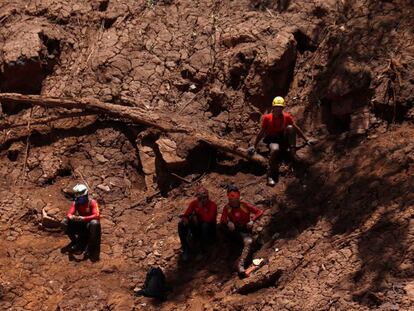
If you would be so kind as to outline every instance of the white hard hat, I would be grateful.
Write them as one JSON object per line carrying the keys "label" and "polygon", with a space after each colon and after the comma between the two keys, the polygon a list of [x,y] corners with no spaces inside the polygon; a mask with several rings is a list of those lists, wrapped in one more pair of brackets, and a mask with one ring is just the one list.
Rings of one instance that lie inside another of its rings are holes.
{"label": "white hard hat", "polygon": [[82,184],[77,184],[73,189],[75,196],[79,197],[80,196],[87,195],[88,193],[88,187],[87,189],[86,185]]}

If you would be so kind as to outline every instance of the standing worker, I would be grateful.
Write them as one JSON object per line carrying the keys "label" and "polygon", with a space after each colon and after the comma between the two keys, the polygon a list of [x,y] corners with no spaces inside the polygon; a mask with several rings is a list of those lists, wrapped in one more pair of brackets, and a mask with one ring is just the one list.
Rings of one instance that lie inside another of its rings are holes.
{"label": "standing worker", "polygon": [[65,231],[71,241],[69,245],[65,249],[72,253],[84,252],[84,259],[89,258],[93,261],[99,260],[99,253],[101,233],[99,207],[97,201],[92,199],[89,199],[87,186],[83,184],[77,184],[73,189],[75,199],[72,203],[67,215],[63,221]]}
{"label": "standing worker", "polygon": [[181,219],[178,225],[178,231],[182,247],[182,257],[183,261],[187,261],[189,259],[190,251],[189,241],[188,240],[190,232],[192,237],[199,241],[202,255],[205,253],[205,249],[216,237],[217,204],[210,200],[208,191],[205,187],[201,187],[196,190],[196,199],[191,202],[185,212],[181,217]]}
{"label": "standing worker", "polygon": [[240,200],[240,192],[236,185],[230,185],[227,190],[228,204],[224,207],[220,222],[221,224],[226,225],[231,237],[232,236],[244,245],[237,263],[237,270],[240,277],[245,277],[245,264],[252,250],[253,239],[252,234],[252,230],[255,220],[261,216],[264,212],[260,209],[246,202]]}
{"label": "standing worker", "polygon": [[294,121],[290,113],[283,111],[285,107],[285,102],[283,98],[277,95],[272,102],[272,112],[262,116],[261,128],[255,140],[254,145],[248,148],[248,154],[253,155],[256,151],[257,145],[264,137],[264,142],[268,145],[270,152],[269,161],[269,165],[267,173],[267,184],[270,186],[275,186],[274,173],[278,171],[278,158],[280,151],[286,151],[294,160],[296,153],[296,132],[298,132],[300,137],[304,139],[307,145],[313,144],[315,141],[307,139],[303,132]]}

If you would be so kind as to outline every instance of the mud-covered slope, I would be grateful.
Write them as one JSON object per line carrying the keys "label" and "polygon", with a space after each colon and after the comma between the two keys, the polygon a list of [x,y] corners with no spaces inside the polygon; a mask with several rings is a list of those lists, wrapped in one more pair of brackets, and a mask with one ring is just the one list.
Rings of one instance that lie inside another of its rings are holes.
{"label": "mud-covered slope", "polygon": [[[2,102],[0,108],[0,309],[12,310],[411,310],[414,304],[413,243],[414,236],[413,157],[414,151],[413,2],[409,0],[389,1],[145,1],[111,0],[91,1],[0,1],[0,91],[60,97],[90,97],[121,105],[138,106],[155,116],[167,116],[177,123],[233,140],[245,148],[254,140],[260,117],[276,94],[285,96],[290,110],[308,135],[320,139],[315,147],[301,147],[297,152],[303,163],[297,166],[283,165],[278,185],[272,189],[265,185],[265,169],[225,154],[181,134],[169,135],[125,120],[60,108],[33,107]],[[194,187],[201,184],[208,188],[221,209],[225,203],[225,185],[231,182],[238,184],[245,199],[267,210],[254,229],[261,244],[253,256],[269,258],[269,263],[250,279],[238,280],[231,267],[236,254],[221,238],[216,249],[206,259],[183,266],[179,261],[179,241],[176,232],[178,217],[193,195]],[[40,226],[43,212],[56,219],[62,218],[69,206],[68,191],[78,181],[86,182],[101,205],[103,235],[100,263],[72,260],[59,252],[68,240],[60,231]],[[147,269],[153,265],[161,265],[173,287],[168,300],[161,304],[133,296],[133,289],[143,283]]]}

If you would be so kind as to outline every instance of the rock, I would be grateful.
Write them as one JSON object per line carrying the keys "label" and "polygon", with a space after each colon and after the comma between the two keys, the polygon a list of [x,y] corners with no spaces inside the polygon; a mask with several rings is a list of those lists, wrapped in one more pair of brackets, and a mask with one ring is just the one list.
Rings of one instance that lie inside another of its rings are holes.
{"label": "rock", "polygon": [[42,217],[41,224],[43,228],[52,228],[50,229],[60,228],[61,224],[61,219],[63,219],[64,215],[59,209],[48,204],[48,205],[43,208],[42,211]]}
{"label": "rock", "polygon": [[329,86],[327,87],[325,96],[330,100],[334,100],[338,98],[341,98],[349,94],[357,92],[362,89],[368,89],[371,79],[371,75],[370,71],[366,68],[356,63],[350,58],[344,58],[337,63],[336,70],[333,74],[330,80]]}
{"label": "rock", "polygon": [[133,254],[134,258],[141,260],[145,259],[147,256],[145,252],[137,248],[136,247],[133,251]]}
{"label": "rock", "polygon": [[25,144],[22,142],[14,142],[9,148],[7,152],[7,156],[9,160],[14,161],[16,161],[18,157],[25,149]]}
{"label": "rock", "polygon": [[133,308],[134,303],[133,298],[129,293],[120,292],[111,293],[108,299],[107,304],[110,310],[114,310],[125,311],[132,310]]}
{"label": "rock", "polygon": [[378,309],[382,310],[391,311],[396,311],[400,310],[399,306],[395,304],[393,304],[389,302],[382,304],[380,308]]}
{"label": "rock", "polygon": [[0,286],[0,301],[2,299],[5,293],[5,289],[3,285],[1,283]]}
{"label": "rock", "polygon": [[351,133],[358,134],[362,134],[366,132],[369,128],[371,123],[370,119],[371,119],[370,113],[368,109],[366,109],[361,111],[353,113],[351,116],[350,129]]}
{"label": "rock", "polygon": [[110,187],[106,185],[102,184],[101,184],[96,187],[106,192],[110,192]]}
{"label": "rock", "polygon": [[344,116],[349,115],[355,110],[354,105],[354,104],[351,98],[346,98],[348,99],[339,100],[333,104],[331,106],[331,113],[336,116]]}
{"label": "rock", "polygon": [[222,38],[221,43],[225,46],[229,48],[233,47],[240,44],[250,42],[255,42],[256,40],[247,30],[246,28],[242,29],[231,32],[225,33]]}
{"label": "rock", "polygon": [[155,161],[156,161],[154,150],[150,147],[141,145],[138,146],[140,160],[145,176],[145,183],[148,190],[149,191],[154,191],[156,187],[155,180],[154,182],[155,177],[156,167]]}
{"label": "rock", "polygon": [[147,175],[151,175],[155,173],[156,172],[155,159],[155,154],[152,148],[151,148],[147,146],[139,146],[139,157],[140,155],[141,164],[143,168],[143,172]]}
{"label": "rock", "polygon": [[410,301],[414,302],[414,282],[409,282],[406,286],[405,284],[405,288],[404,288]]}
{"label": "rock", "polygon": [[119,271],[118,267],[117,266],[112,264],[113,265],[108,265],[104,266],[101,270],[101,272],[109,274]]}
{"label": "rock", "polygon": [[255,274],[247,279],[237,281],[235,287],[236,292],[242,294],[246,294],[251,293],[263,288],[275,285],[278,280],[279,280],[283,273],[281,269],[265,266],[264,266],[259,274]]}
{"label": "rock", "polygon": [[[290,33],[281,31],[275,37],[262,41],[266,44],[248,43],[243,44],[234,48],[234,56],[229,65],[230,69],[227,75],[232,87],[237,89],[243,83],[247,91],[248,95],[252,97],[251,101],[254,105],[264,109],[268,104],[267,100],[272,100],[270,94],[283,94],[290,81],[290,69],[294,63],[296,58],[296,42],[294,36]],[[267,53],[260,53],[263,49]],[[243,82],[243,76],[245,77]]]}
{"label": "rock", "polygon": [[177,144],[173,141],[167,138],[161,138],[156,141],[156,142],[162,157],[166,164],[170,167],[179,167],[185,164],[186,163],[186,159],[181,158],[177,153]]}
{"label": "rock", "polygon": [[[8,37],[0,50],[4,63],[0,70],[0,73],[3,78],[0,83],[0,88],[4,91],[12,91],[22,93],[35,93],[40,92],[43,81],[49,71],[58,60],[60,53],[60,41],[64,36],[63,30],[59,26],[50,28],[43,23],[31,20],[32,21],[23,21],[14,25],[14,35]],[[13,110],[14,106],[9,106],[7,110]]]}
{"label": "rock", "polygon": [[30,206],[37,211],[38,211],[42,210],[45,206],[46,204],[43,200],[38,198],[35,198],[30,201]]}
{"label": "rock", "polygon": [[105,163],[109,160],[107,159],[103,156],[104,155],[99,154],[98,154],[95,156],[98,161],[98,162],[103,163]]}
{"label": "rock", "polygon": [[71,200],[74,199],[75,195],[73,189],[70,187],[64,187],[66,188],[62,188],[61,190],[65,197]]}

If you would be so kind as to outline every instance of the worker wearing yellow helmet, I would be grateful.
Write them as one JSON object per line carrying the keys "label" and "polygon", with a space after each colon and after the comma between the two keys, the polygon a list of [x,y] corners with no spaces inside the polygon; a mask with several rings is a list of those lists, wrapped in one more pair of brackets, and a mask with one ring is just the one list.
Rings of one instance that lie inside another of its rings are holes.
{"label": "worker wearing yellow helmet", "polygon": [[284,111],[285,105],[285,101],[283,97],[277,96],[272,100],[272,112],[262,116],[261,128],[256,138],[254,145],[248,148],[249,155],[253,155],[255,152],[258,144],[264,137],[264,142],[268,145],[270,152],[268,173],[267,174],[267,183],[270,187],[275,185],[275,176],[278,171],[278,158],[280,151],[286,151],[295,160],[296,136],[296,131],[300,137],[304,139],[307,144],[311,144],[315,141],[308,140],[301,129],[295,123],[290,113]]}

